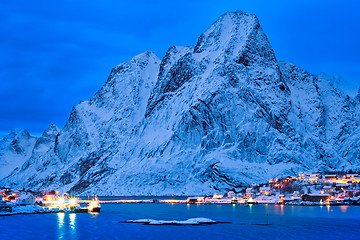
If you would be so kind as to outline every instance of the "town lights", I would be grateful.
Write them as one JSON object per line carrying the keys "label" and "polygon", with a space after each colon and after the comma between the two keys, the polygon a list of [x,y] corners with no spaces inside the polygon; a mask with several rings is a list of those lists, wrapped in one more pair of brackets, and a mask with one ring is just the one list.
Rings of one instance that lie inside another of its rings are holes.
{"label": "town lights", "polygon": [[64,204],[65,203],[65,199],[61,197],[60,199],[59,197],[59,201],[58,199],[59,204]]}
{"label": "town lights", "polygon": [[213,195],[214,200],[215,199],[219,199],[223,198],[223,195],[216,193]]}

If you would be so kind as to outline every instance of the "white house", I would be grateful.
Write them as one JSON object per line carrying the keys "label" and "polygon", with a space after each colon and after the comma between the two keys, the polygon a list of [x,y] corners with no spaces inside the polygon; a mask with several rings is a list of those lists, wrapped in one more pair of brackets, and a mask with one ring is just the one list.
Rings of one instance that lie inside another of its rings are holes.
{"label": "white house", "polygon": [[230,191],[227,193],[227,197],[230,198],[234,198],[236,195],[234,191]]}
{"label": "white house", "polygon": [[19,196],[18,201],[18,203],[22,205],[36,204],[35,203],[35,198],[32,194],[28,193],[23,193]]}
{"label": "white house", "polygon": [[246,191],[245,198],[249,198],[254,196],[253,191],[253,189],[251,188],[247,188]]}

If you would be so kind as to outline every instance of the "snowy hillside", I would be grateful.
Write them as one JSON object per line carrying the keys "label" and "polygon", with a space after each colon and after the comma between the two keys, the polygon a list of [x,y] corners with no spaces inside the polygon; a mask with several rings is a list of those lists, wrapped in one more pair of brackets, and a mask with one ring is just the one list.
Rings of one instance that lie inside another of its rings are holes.
{"label": "snowy hillside", "polygon": [[360,169],[359,97],[351,98],[336,87],[327,75],[314,76],[298,68],[293,63],[277,62],[274,52],[255,15],[237,11],[224,14],[200,36],[196,45],[187,47],[171,47],[161,61],[151,52],[146,52],[114,68],[105,84],[91,99],[75,106],[65,127],[40,148],[36,143],[32,155],[22,158],[24,164],[2,180],[0,184],[13,185],[36,189],[58,189],[82,194],[115,195],[177,195],[210,194],[218,190],[239,189],[249,184],[304,171],[314,171],[330,169]]}

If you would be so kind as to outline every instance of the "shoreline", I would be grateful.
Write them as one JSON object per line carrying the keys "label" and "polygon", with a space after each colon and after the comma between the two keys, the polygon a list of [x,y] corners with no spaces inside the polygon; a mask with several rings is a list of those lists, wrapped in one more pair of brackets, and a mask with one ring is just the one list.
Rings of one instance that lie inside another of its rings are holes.
{"label": "shoreline", "polygon": [[[226,203],[208,202],[204,202],[202,203],[197,203],[193,204],[193,202],[191,205],[224,205],[230,204],[235,205],[246,207],[250,207],[256,205],[267,205],[288,206],[315,206],[324,207],[345,206],[360,206],[360,205],[352,204],[330,204],[308,203],[291,204],[287,203],[258,203],[242,204]],[[70,214],[85,213],[83,212],[76,212],[69,210],[63,211],[65,210],[52,210],[48,211],[44,210],[44,212],[39,211],[35,212],[10,212],[3,214],[5,212],[1,213],[0,212],[0,217],[10,216],[17,215],[43,214],[63,213],[66,214],[66,213]],[[120,202],[106,201],[107,202],[102,202],[102,204],[125,204],[154,203],[152,202],[132,202],[124,203]],[[189,203],[174,203],[156,202],[159,204],[188,204],[190,205]]]}

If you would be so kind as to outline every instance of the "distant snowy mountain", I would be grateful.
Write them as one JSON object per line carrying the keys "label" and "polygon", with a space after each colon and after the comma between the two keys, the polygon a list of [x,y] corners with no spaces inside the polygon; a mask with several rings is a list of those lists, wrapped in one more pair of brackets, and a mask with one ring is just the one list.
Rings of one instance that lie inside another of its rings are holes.
{"label": "distant snowy mountain", "polygon": [[31,158],[36,159],[41,158],[43,154],[47,154],[48,150],[53,151],[54,147],[54,143],[58,133],[61,131],[56,125],[52,124],[43,133],[40,137],[35,137],[30,135],[28,131],[24,129],[17,129],[6,136],[0,141],[0,178],[3,178],[9,175],[14,169],[18,170],[20,167],[24,168],[23,164],[26,162],[25,166],[30,164],[30,161],[26,161]]}
{"label": "distant snowy mountain", "polygon": [[345,93],[351,97],[353,98],[356,97],[360,89],[360,82],[355,81],[351,81],[351,79],[345,78],[340,76],[340,77],[333,76],[329,74],[325,73],[321,73],[317,76],[320,78],[325,79],[335,86],[335,87],[340,89]]}
{"label": "distant snowy mountain", "polygon": [[47,140],[34,145],[31,156],[24,156],[22,165],[1,181],[0,185],[10,185],[36,189],[57,189],[82,194],[115,195],[179,195],[210,194],[220,190],[239,189],[249,184],[304,171],[360,169],[359,113],[360,97],[351,98],[336,87],[328,77],[312,75],[298,68],[293,63],[277,62],[274,52],[255,15],[237,11],[224,14],[200,36],[196,45],[188,47],[171,47],[161,61],[151,52],[146,52],[114,68],[105,84],[90,101],[83,102],[75,106],[65,127],[60,131],[54,129]]}
{"label": "distant snowy mountain", "polygon": [[31,156],[36,140],[36,138],[31,136],[27,130],[23,129],[17,129],[10,133],[1,140],[0,141],[0,178],[3,178],[10,174],[15,168],[22,166],[27,159]]}

